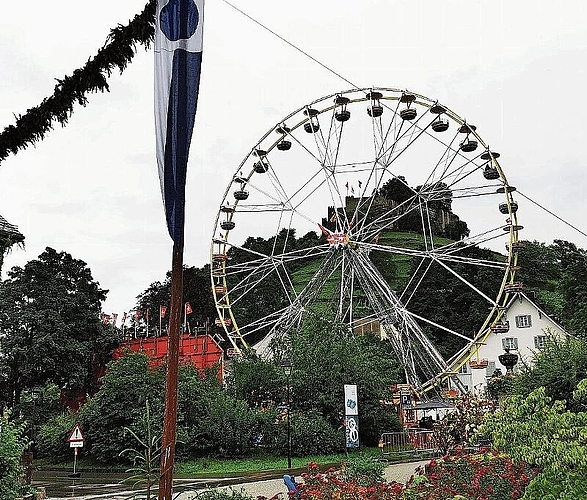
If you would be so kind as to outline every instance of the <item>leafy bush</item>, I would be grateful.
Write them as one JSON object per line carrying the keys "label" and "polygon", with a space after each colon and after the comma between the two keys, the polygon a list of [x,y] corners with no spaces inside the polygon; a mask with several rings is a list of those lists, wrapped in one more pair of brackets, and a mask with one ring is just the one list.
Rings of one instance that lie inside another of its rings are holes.
{"label": "leafy bush", "polygon": [[28,488],[23,484],[24,472],[21,462],[21,458],[28,444],[23,435],[25,423],[21,423],[9,421],[9,413],[7,412],[0,417],[0,499],[7,499],[15,498],[26,492]]}
{"label": "leafy bush", "polygon": [[[343,451],[345,443],[345,435],[342,429],[338,431],[332,428],[328,422],[320,415],[316,411],[311,411],[305,414],[292,413],[290,423],[291,427],[292,455],[297,456],[303,456],[325,454],[330,454]],[[287,424],[285,419],[278,425],[278,440],[276,446],[276,451],[284,456],[287,452]]]}
{"label": "leafy bush", "polygon": [[572,411],[577,411],[581,409],[573,397],[573,391],[581,380],[587,377],[587,340],[571,337],[559,339],[552,335],[548,335],[543,349],[537,352],[532,366],[522,370],[513,380],[513,393],[526,396],[539,387],[544,387],[546,396],[554,399],[565,400],[567,404],[567,408]]}
{"label": "leafy bush", "polygon": [[251,500],[254,498],[249,495],[242,489],[238,491],[231,489],[227,490],[211,489],[199,493],[195,496],[189,500]]}
{"label": "leafy bush", "polygon": [[346,500],[400,500],[403,489],[403,485],[396,483],[387,483],[381,482],[368,486],[360,485],[357,481],[353,480],[347,481],[342,470],[329,469],[326,473],[321,473],[318,464],[311,462],[308,466],[308,472],[302,474],[304,481],[298,488],[302,500],[325,500],[329,499]]}
{"label": "leafy bush", "polygon": [[442,500],[456,498],[463,500],[515,500],[521,497],[526,487],[535,473],[523,461],[519,466],[514,465],[510,457],[495,450],[471,454],[466,454],[461,451],[453,455],[446,456],[438,460],[433,460],[425,467],[425,472],[410,479],[406,485],[401,499],[409,500]]}
{"label": "leafy bush", "polygon": [[355,482],[360,486],[369,487],[385,481],[384,468],[384,463],[373,457],[360,455],[349,459],[343,463],[342,474],[342,478],[348,482]]}
{"label": "leafy bush", "polygon": [[454,400],[455,411],[448,413],[442,420],[435,422],[433,427],[435,440],[442,453],[446,453],[453,448],[468,444],[487,415],[494,410],[496,405],[494,401],[485,399],[481,397],[472,395],[464,395]]}
{"label": "leafy bush", "polygon": [[143,354],[128,354],[120,359],[109,364],[106,374],[102,380],[102,387],[81,409],[79,419],[87,440],[88,450],[93,458],[99,461],[110,463],[121,462],[120,450],[134,447],[134,439],[124,428],[131,429],[140,436],[146,424],[145,403],[149,401],[156,434],[161,434],[163,407],[164,379],[162,370],[149,368],[149,358]]}
{"label": "leafy bush", "polygon": [[71,452],[66,440],[75,426],[77,416],[70,412],[68,413],[56,416],[49,420],[46,424],[42,425],[37,436],[37,452],[40,457],[49,457],[55,460],[70,458]]}
{"label": "leafy bush", "polygon": [[[547,396],[544,388],[539,388],[531,393],[527,398],[517,396],[507,399],[504,410],[488,417],[480,431],[487,435],[491,435],[495,446],[509,455],[519,463],[525,461],[540,468],[540,474],[530,482],[524,499],[535,500],[546,498],[587,498],[587,435],[585,431],[587,424],[587,413],[566,411],[565,403],[561,401],[553,401]],[[587,389],[587,380],[581,382],[576,392],[577,398],[582,399]]]}

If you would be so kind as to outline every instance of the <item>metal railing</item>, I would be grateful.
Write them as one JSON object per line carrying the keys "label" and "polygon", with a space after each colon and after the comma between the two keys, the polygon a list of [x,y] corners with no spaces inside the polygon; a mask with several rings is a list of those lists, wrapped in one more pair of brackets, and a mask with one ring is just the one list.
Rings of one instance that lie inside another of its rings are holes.
{"label": "metal railing", "polygon": [[389,458],[403,458],[411,456],[433,456],[439,454],[438,447],[432,430],[420,429],[407,429],[402,432],[397,432],[383,433],[380,440],[380,446],[383,456]]}

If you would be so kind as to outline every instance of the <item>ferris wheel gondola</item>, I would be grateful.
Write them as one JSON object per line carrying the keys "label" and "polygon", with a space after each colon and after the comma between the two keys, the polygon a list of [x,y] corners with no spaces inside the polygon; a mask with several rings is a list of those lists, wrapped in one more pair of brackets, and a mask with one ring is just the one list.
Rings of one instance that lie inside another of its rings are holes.
{"label": "ferris wheel gondola", "polygon": [[[478,358],[477,350],[487,336],[502,326],[505,301],[523,286],[515,280],[518,254],[524,246],[519,240],[518,206],[499,160],[499,153],[490,149],[475,127],[446,106],[417,93],[387,88],[348,90],[320,98],[286,116],[257,142],[239,166],[221,201],[211,247],[211,280],[219,321],[234,349],[248,347],[250,338],[278,338],[301,324],[308,315],[329,311],[353,331],[368,322],[390,342],[405,371],[407,381],[425,392],[452,379],[452,386],[460,386],[455,374],[469,360]],[[465,289],[489,306],[489,312],[465,334],[444,318],[428,317],[417,300],[435,268],[463,288],[439,291],[457,297]],[[446,361],[429,337],[432,331],[459,338],[463,346]],[[494,289],[487,290],[469,277],[468,269],[488,269],[500,276]],[[490,247],[494,257],[481,256],[472,249]],[[272,299],[260,303],[260,289]],[[504,241],[507,253],[503,260]]]}

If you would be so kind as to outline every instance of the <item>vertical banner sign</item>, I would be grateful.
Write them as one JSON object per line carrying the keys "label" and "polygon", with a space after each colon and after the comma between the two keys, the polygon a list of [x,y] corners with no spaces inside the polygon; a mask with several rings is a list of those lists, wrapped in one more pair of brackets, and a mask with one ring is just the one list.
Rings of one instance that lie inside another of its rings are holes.
{"label": "vertical banner sign", "polygon": [[344,387],[345,411],[346,446],[348,448],[359,446],[359,425],[358,410],[357,385],[349,385],[345,384]]}
{"label": "vertical banner sign", "polygon": [[185,191],[188,157],[197,105],[202,55],[204,0],[157,0],[155,16],[155,122],[157,163],[168,231],[173,241],[171,289],[164,420],[162,440],[161,465],[158,496],[159,500],[171,500],[177,424],[177,387],[183,277],[183,258],[185,215]]}
{"label": "vertical banner sign", "polygon": [[202,55],[204,0],[158,0],[156,15],[155,46],[155,118],[157,159],[161,188],[169,234],[175,243],[179,244],[182,239],[185,216],[185,187],[188,156],[194,124],[197,103]]}

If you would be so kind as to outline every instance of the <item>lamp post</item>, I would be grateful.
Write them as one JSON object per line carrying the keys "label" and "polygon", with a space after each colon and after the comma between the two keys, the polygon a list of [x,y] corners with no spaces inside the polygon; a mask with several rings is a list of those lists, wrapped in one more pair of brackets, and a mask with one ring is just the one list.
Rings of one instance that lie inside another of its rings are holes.
{"label": "lamp post", "polygon": [[282,369],[284,374],[286,378],[287,388],[287,453],[288,469],[291,469],[292,464],[291,461],[292,450],[291,441],[290,413],[291,395],[291,391],[290,378],[292,371],[293,366],[291,360],[284,360],[281,364]]}

